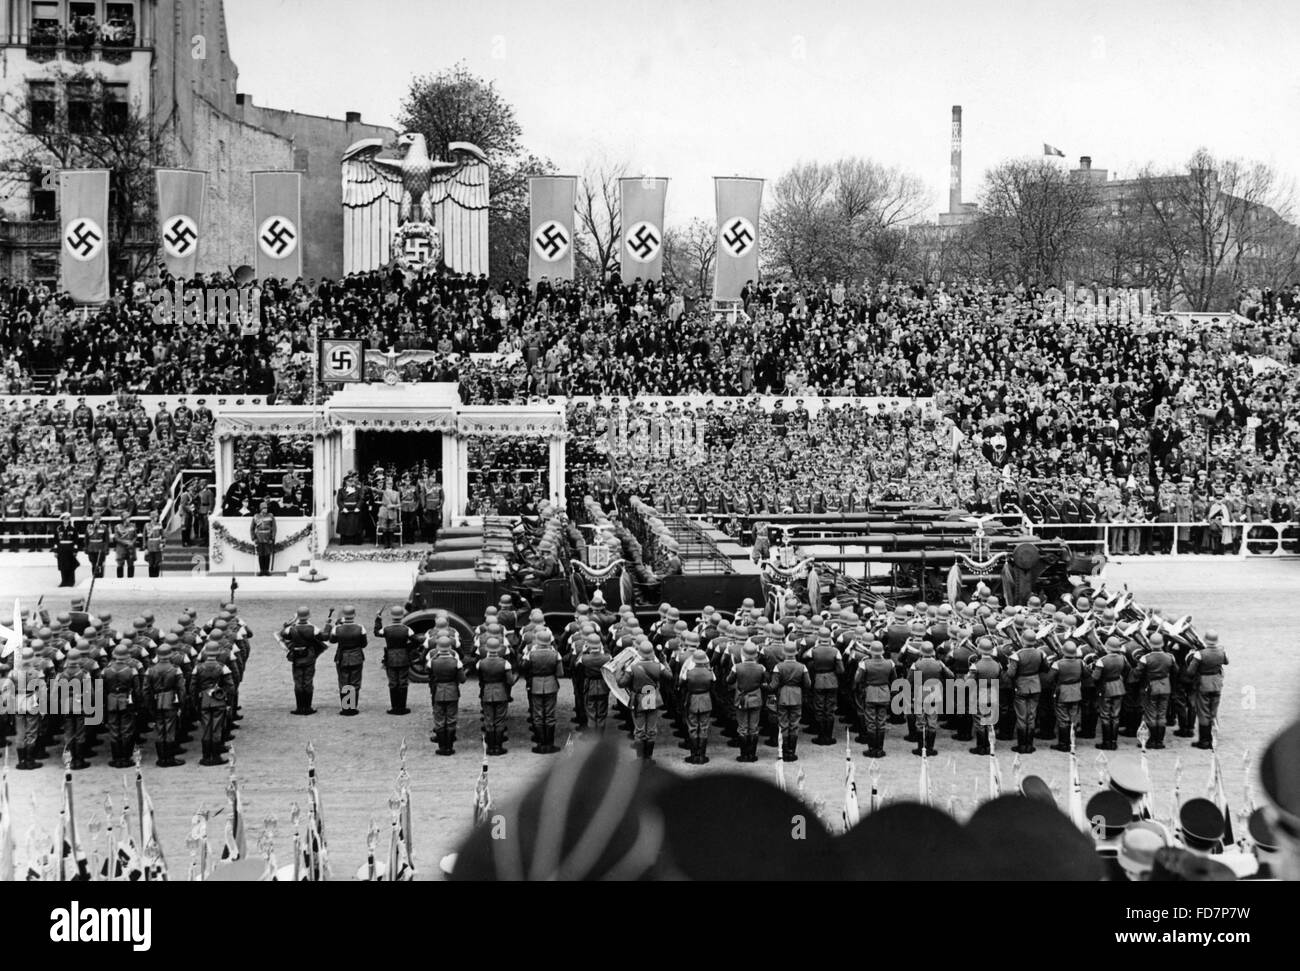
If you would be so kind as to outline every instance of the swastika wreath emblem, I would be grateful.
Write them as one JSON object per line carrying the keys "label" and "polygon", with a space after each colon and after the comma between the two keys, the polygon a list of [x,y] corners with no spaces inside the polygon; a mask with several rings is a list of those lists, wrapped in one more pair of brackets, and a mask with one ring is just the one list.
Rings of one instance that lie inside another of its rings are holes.
{"label": "swastika wreath emblem", "polygon": [[79,261],[89,261],[99,255],[104,245],[104,232],[98,223],[90,218],[83,217],[72,220],[66,227],[63,236],[64,247],[73,258]]}
{"label": "swastika wreath emblem", "polygon": [[555,262],[561,259],[568,253],[571,243],[568,230],[559,222],[555,220],[550,220],[539,227],[533,236],[533,246],[536,253],[546,262]]}
{"label": "swastika wreath emblem", "polygon": [[321,348],[322,376],[324,380],[350,381],[360,380],[362,361],[360,345],[356,342],[340,342],[324,341]]}
{"label": "swastika wreath emblem", "polygon": [[163,230],[162,237],[163,246],[166,253],[173,258],[183,258],[192,254],[197,246],[198,238],[197,224],[189,216],[181,214],[175,216],[168,220]]}
{"label": "swastika wreath emblem", "polygon": [[632,226],[625,236],[625,245],[630,256],[638,262],[645,263],[653,261],[661,251],[662,245],[662,236],[658,228],[653,224],[647,221],[641,221]]}
{"label": "swastika wreath emblem", "polygon": [[754,246],[757,240],[756,232],[752,223],[744,217],[734,217],[725,224],[720,236],[723,248],[733,257],[740,258],[747,254]]}
{"label": "swastika wreath emblem", "polygon": [[284,259],[292,255],[298,244],[298,231],[293,221],[284,216],[272,216],[263,222],[258,231],[258,245],[268,257],[275,259]]}

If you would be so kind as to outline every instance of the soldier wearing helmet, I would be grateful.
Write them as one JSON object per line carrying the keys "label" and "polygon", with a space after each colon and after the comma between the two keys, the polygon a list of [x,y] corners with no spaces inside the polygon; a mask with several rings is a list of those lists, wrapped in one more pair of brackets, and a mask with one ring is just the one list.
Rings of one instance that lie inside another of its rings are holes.
{"label": "soldier wearing helmet", "polygon": [[466,671],[449,637],[441,636],[435,638],[429,650],[426,665],[428,671],[433,717],[431,741],[438,743],[437,755],[447,756],[454,754],[454,744],[456,740],[460,686],[466,679]]}
{"label": "soldier wearing helmet", "polygon": [[365,627],[356,622],[356,608],[350,605],[343,608],[341,621],[331,626],[327,625],[325,640],[336,645],[335,661],[338,678],[340,701],[340,715],[353,716],[359,713],[359,695],[362,682],[364,659],[364,650],[368,643]]}
{"label": "soldier wearing helmet", "polygon": [[499,636],[491,635],[484,638],[481,643],[482,657],[476,657],[473,665],[478,677],[480,688],[480,703],[483,735],[489,756],[505,755],[506,728],[511,687],[517,678],[517,673],[503,655],[503,642]]}
{"label": "soldier wearing helmet", "polygon": [[292,715],[307,716],[317,713],[312,704],[317,659],[328,649],[321,630],[311,623],[309,607],[300,605],[293,620],[284,625],[280,632],[280,640],[285,645],[286,660],[290,663],[296,704]]}

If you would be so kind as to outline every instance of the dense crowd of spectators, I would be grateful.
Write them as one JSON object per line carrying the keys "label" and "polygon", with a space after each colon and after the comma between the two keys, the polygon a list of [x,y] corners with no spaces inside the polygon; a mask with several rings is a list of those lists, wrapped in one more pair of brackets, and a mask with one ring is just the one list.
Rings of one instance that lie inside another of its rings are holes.
{"label": "dense crowd of spectators", "polygon": [[[92,409],[82,401],[70,409],[60,398],[52,407],[45,398],[11,399],[0,409],[0,518],[6,521],[56,518],[66,511],[79,521],[98,515],[115,520],[123,513],[145,516],[164,509],[178,470],[212,465],[212,414],[204,407],[193,409],[183,403],[171,410],[163,403],[151,417],[135,397],[123,394],[114,401]],[[32,535],[49,533],[49,525],[29,524]]]}
{"label": "dense crowd of spectators", "polygon": [[[1081,519],[1141,517],[1155,521],[1220,505],[1238,520],[1295,512],[1300,472],[1300,289],[1243,291],[1236,314],[1194,322],[1158,314],[1122,320],[1034,289],[973,281],[950,284],[764,284],[747,288],[736,311],[716,316],[666,286],[544,282],[534,290],[467,276],[370,273],[335,281],[266,282],[243,302],[257,313],[160,315],[151,288],[120,294],[97,312],[80,309],[42,287],[0,282],[0,390],[27,392],[41,373],[56,392],[260,393],[277,402],[302,402],[311,397],[315,339],[357,337],[386,352],[423,351],[423,359],[401,365],[406,380],[455,380],[469,403],[520,403],[548,396],[746,395],[875,396],[930,399],[941,416],[898,426],[854,411],[776,427],[749,405],[732,415],[719,406],[691,455],[603,455],[585,437],[579,413],[570,450],[571,477],[595,475],[610,457],[637,488],[708,505],[720,491],[744,492],[750,504],[768,491],[827,493],[832,504],[899,493],[903,498],[979,506],[1009,502],[1069,522],[1081,497],[1091,500]],[[192,282],[191,287],[230,287],[233,281],[218,276]]]}

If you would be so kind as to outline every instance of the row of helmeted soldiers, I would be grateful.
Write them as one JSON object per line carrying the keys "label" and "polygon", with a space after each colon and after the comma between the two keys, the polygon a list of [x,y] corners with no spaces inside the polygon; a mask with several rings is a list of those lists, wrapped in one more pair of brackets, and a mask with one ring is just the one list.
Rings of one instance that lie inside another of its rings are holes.
{"label": "row of helmeted soldiers", "polygon": [[167,768],[182,765],[183,746],[197,729],[202,747],[201,765],[221,765],[239,719],[239,687],[250,655],[252,632],[240,618],[235,604],[227,603],[205,623],[200,623],[196,611],[188,607],[165,633],[149,613],[133,619],[129,630],[117,629],[110,613],[90,614],[83,599],[76,599],[69,610],[51,617],[48,611],[23,614],[23,650],[0,661],[0,689],[11,696],[1,708],[0,741],[12,735],[20,770],[40,769],[51,745],[61,743],[74,770],[87,768],[99,742],[107,741],[111,767],[131,767],[136,748],[152,730],[158,767]]}
{"label": "row of helmeted soldiers", "polygon": [[1157,611],[1141,612],[1127,596],[1083,591],[1053,606],[1033,596],[1025,607],[1007,607],[982,590],[969,604],[877,606],[861,617],[850,607],[816,616],[796,606],[773,622],[747,600],[730,621],[707,607],[693,629],[669,603],[645,633],[629,608],[617,617],[597,604],[580,612],[563,637],[578,698],[606,690],[591,677],[600,656],[579,658],[578,636],[589,651],[608,649],[621,680],[631,676],[638,696],[619,708],[639,743],[655,741],[637,710],[666,709],[694,762],[707,761],[708,723],[718,721],[743,761],[755,761],[758,735],[793,762],[801,725],[810,726],[816,744],[833,744],[837,714],[856,729],[869,757],[884,757],[888,724],[906,724],[914,754],[935,754],[939,727],[953,729],[957,740],[974,741],[973,754],[988,754],[991,735],[1016,742],[1015,752],[1032,753],[1035,739],[1055,739],[1055,750],[1069,751],[1071,729],[1080,738],[1102,737],[1097,748],[1117,749],[1119,736],[1134,737],[1145,722],[1150,748],[1163,748],[1168,719],[1176,720],[1180,737],[1190,737],[1193,718],[1199,727],[1197,747],[1209,749],[1228,657],[1212,631],[1200,639],[1185,621],[1168,622]]}

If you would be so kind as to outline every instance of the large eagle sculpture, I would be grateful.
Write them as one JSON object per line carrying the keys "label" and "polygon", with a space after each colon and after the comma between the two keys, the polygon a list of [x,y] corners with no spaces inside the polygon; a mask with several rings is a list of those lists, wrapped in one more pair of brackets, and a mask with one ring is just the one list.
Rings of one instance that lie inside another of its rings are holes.
{"label": "large eagle sculpture", "polygon": [[385,157],[382,139],[368,139],[355,143],[343,154],[343,205],[355,209],[366,208],[384,199],[399,206],[399,220],[403,223],[413,221],[434,222],[434,206],[448,199],[463,209],[480,210],[488,206],[487,158],[479,148],[469,142],[450,142],[447,148],[452,161],[435,160],[430,157],[425,137],[421,133],[407,132],[399,136],[397,144],[407,149],[401,158]]}

